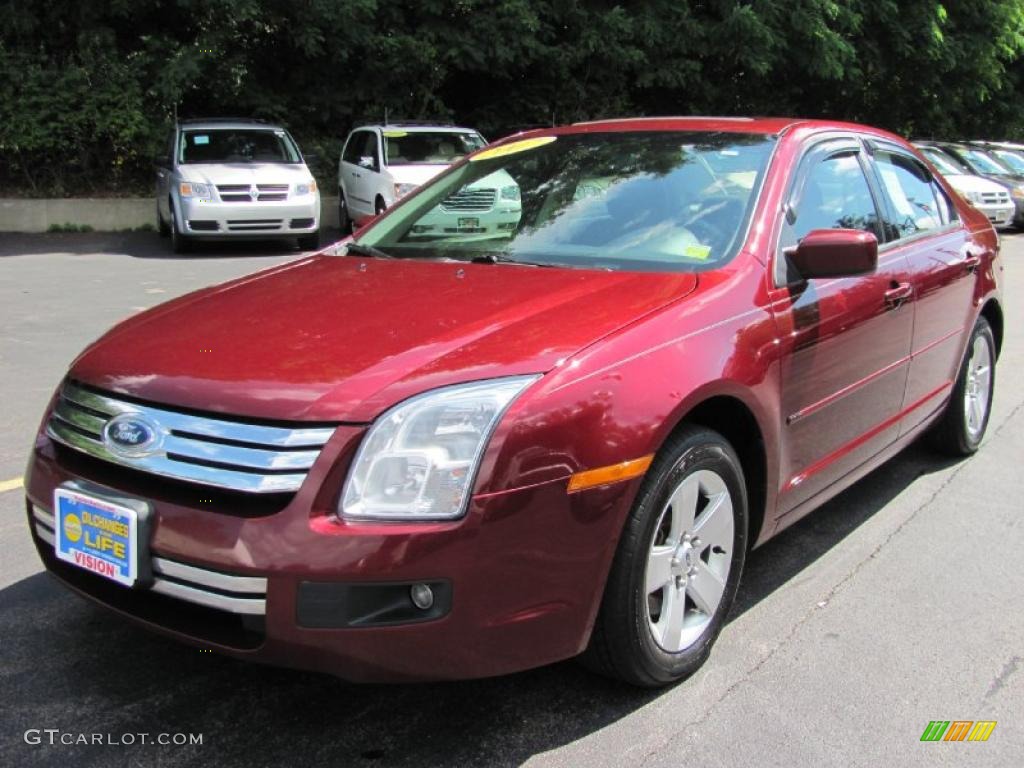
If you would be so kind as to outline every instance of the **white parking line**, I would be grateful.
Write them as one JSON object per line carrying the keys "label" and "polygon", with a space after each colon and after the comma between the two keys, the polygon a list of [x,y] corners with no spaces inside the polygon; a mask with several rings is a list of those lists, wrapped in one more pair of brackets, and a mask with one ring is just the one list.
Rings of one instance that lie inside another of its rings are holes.
{"label": "white parking line", "polygon": [[0,482],[0,493],[19,489],[23,487],[23,479],[20,477],[17,478]]}

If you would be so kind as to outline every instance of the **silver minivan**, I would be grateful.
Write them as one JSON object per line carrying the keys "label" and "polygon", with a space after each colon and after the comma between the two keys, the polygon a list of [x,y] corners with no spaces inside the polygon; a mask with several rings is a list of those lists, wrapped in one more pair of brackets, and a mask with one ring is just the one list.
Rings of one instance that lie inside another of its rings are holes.
{"label": "silver minivan", "polygon": [[156,213],[158,229],[163,236],[170,236],[173,250],[182,253],[197,239],[268,239],[282,237],[297,238],[300,249],[311,250],[319,246],[320,198],[316,183],[295,141],[283,127],[254,120],[226,119],[178,121],[168,137],[164,153],[156,158]]}

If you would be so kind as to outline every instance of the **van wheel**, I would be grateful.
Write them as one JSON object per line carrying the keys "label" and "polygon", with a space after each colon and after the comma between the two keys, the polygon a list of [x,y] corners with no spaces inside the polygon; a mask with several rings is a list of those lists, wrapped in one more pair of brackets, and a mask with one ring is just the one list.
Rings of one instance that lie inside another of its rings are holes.
{"label": "van wheel", "polygon": [[595,671],[642,687],[656,687],[679,681],[693,674],[706,660],[734,600],[746,555],[748,519],[747,501],[741,464],[731,445],[716,431],[691,426],[678,433],[662,450],[648,472],[623,531],[588,648],[581,660]]}
{"label": "van wheel", "polygon": [[192,244],[189,238],[181,233],[178,223],[176,213],[172,206],[171,211],[170,234],[171,248],[174,253],[179,254],[189,253]]}
{"label": "van wheel", "polygon": [[347,205],[343,191],[339,190],[338,209],[339,226],[342,236],[346,236],[352,233],[353,229],[352,222],[348,212]]}
{"label": "van wheel", "polygon": [[379,216],[385,212],[386,208],[386,204],[382,198],[378,197],[375,202],[375,215]]}
{"label": "van wheel", "polygon": [[170,236],[170,228],[161,215],[158,205],[157,207],[156,213],[157,229],[159,236],[164,238]]}
{"label": "van wheel", "polygon": [[995,341],[990,325],[984,317],[979,317],[972,332],[950,400],[943,414],[926,436],[931,447],[944,454],[954,456],[967,456],[976,452],[985,433],[989,419],[995,380]]}

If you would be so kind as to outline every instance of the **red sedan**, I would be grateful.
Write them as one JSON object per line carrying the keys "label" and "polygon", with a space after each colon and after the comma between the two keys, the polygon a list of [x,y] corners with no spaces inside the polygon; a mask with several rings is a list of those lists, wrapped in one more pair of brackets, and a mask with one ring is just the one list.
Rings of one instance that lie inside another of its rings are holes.
{"label": "red sedan", "polygon": [[119,324],[77,358],[54,396],[35,441],[27,477],[27,517],[45,567],[70,588],[154,629],[240,658],[328,672],[359,682],[495,676],[580,655],[595,668],[641,686],[663,685],[690,675],[707,658],[735,595],[747,553],[925,434],[941,451],[964,456],[976,451],[986,429],[1003,326],[999,240],[985,217],[968,205],[899,137],[859,125],[789,119],[661,118],[590,123],[514,136],[455,165],[350,239],[313,256],[177,299]]}

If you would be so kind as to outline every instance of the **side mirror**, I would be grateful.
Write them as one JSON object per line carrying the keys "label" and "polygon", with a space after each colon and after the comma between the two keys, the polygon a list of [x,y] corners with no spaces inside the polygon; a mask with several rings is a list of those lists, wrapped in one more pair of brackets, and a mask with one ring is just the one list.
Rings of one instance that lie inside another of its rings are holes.
{"label": "side mirror", "polygon": [[373,169],[375,166],[374,158],[371,156],[362,156],[359,158],[358,165],[361,167],[368,169]]}
{"label": "side mirror", "polygon": [[878,257],[878,242],[874,233],[850,229],[821,229],[811,231],[793,248],[786,250],[785,254],[789,263],[802,279],[833,278],[867,274],[875,271]]}

